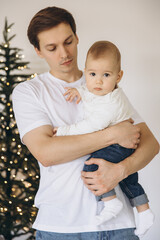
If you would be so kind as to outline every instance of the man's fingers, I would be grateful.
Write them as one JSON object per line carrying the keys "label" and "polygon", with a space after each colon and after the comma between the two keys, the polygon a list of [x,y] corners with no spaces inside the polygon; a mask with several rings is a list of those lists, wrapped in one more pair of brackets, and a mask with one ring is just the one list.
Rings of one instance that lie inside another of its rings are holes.
{"label": "man's fingers", "polygon": [[81,174],[82,177],[85,178],[93,178],[93,172],[88,172],[82,171]]}
{"label": "man's fingers", "polygon": [[104,162],[102,161],[104,160],[97,158],[92,158],[86,161],[85,162],[86,165],[96,164],[99,165]]}

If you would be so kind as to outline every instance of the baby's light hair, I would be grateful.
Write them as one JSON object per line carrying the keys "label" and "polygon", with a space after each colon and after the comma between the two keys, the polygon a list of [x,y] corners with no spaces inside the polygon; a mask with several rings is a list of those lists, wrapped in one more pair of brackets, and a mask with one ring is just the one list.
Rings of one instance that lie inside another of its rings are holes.
{"label": "baby's light hair", "polygon": [[121,55],[119,50],[112,42],[106,41],[98,41],[94,43],[89,49],[87,53],[86,62],[87,64],[87,60],[90,55],[93,59],[97,59],[103,57],[107,54],[112,54],[115,59],[115,63],[116,62],[120,72],[121,68]]}

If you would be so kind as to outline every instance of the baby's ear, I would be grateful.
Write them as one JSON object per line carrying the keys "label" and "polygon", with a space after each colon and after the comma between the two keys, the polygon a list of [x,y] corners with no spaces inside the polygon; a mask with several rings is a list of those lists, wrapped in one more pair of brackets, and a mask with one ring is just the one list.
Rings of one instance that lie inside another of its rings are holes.
{"label": "baby's ear", "polygon": [[123,76],[123,71],[121,70],[118,74],[117,80],[116,83],[119,83],[121,80]]}

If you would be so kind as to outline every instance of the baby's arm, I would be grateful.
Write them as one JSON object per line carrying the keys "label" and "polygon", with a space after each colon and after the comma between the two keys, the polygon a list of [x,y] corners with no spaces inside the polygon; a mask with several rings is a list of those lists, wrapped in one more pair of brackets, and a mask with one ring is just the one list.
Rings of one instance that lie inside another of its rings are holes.
{"label": "baby's arm", "polygon": [[77,98],[76,103],[78,104],[81,100],[81,96],[79,92],[76,88],[71,88],[68,87],[64,88],[68,90],[64,93],[64,96],[68,95],[66,99],[67,101],[71,102],[76,98]]}

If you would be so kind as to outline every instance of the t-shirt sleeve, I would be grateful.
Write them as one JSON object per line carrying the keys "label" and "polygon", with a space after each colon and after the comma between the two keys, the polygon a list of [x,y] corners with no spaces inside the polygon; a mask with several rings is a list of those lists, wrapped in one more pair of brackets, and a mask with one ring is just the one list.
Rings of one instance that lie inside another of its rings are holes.
{"label": "t-shirt sleeve", "polygon": [[30,131],[34,129],[43,125],[52,125],[52,124],[46,113],[38,100],[38,98],[36,95],[32,86],[28,85],[24,83],[21,83],[15,87],[13,91],[12,96],[13,109],[18,129],[22,143],[23,143],[22,139],[25,134]]}
{"label": "t-shirt sleeve", "polygon": [[126,95],[127,94],[124,94],[126,99],[127,102],[128,100],[129,107],[132,111],[132,119],[134,120],[134,124],[138,124],[139,123],[144,122],[144,121],[140,115],[133,106],[128,99]]}

